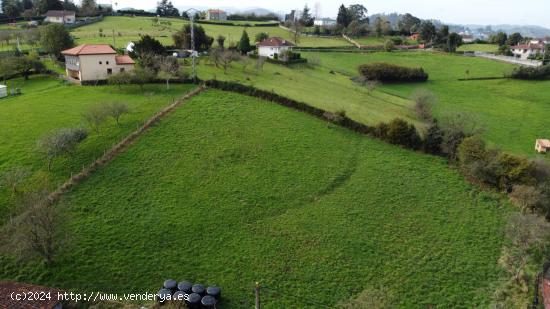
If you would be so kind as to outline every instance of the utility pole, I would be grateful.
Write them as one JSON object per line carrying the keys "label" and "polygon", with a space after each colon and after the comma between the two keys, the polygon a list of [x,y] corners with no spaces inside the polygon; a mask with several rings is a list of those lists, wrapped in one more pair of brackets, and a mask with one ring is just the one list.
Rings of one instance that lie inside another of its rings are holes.
{"label": "utility pole", "polygon": [[192,78],[195,82],[197,77],[196,72],[196,60],[195,58],[199,55],[196,51],[195,45],[194,28],[194,15],[192,11],[197,12],[199,11],[193,8],[189,8],[186,12],[190,12],[188,14],[190,22],[191,34],[191,46],[192,68]]}
{"label": "utility pole", "polygon": [[113,43],[113,47],[115,48],[116,51],[116,40],[115,35],[115,31],[113,28],[112,33]]}
{"label": "utility pole", "polygon": [[255,309],[260,309],[260,283],[258,282],[256,282],[255,287]]}

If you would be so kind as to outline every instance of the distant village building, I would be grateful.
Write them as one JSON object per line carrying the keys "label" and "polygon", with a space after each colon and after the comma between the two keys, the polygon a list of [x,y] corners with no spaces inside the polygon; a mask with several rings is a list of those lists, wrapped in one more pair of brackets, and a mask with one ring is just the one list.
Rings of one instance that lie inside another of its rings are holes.
{"label": "distant village building", "polygon": [[537,55],[538,54],[543,54],[545,51],[546,45],[543,43],[536,43],[534,44],[530,42],[527,44],[521,44],[514,46],[510,47],[513,54],[516,58],[524,59],[524,60]]}
{"label": "distant village building", "polygon": [[279,37],[272,37],[262,41],[262,42],[258,43],[258,55],[261,57],[267,57],[273,59],[279,59],[280,55],[289,51],[292,51],[293,44]]}
{"label": "distant village building", "polygon": [[291,12],[290,13],[285,15],[285,22],[294,22],[296,19],[296,10],[291,10]]}
{"label": "distant village building", "polygon": [[323,27],[331,27],[336,25],[337,23],[338,22],[334,19],[328,18],[324,18],[320,19],[316,19],[314,22],[315,27],[316,26]]}
{"label": "distant village building", "polygon": [[550,152],[550,140],[546,139],[537,139],[536,142],[535,148],[538,153],[547,153],[549,150]]}
{"label": "distant village building", "polygon": [[463,43],[473,43],[475,40],[474,36],[469,34],[463,34],[461,35]]}
{"label": "distant village building", "polygon": [[218,9],[211,9],[206,12],[206,20],[208,20],[215,21],[213,20],[226,21],[227,19],[227,14],[225,11]]}
{"label": "distant village building", "polygon": [[56,10],[49,10],[45,15],[45,22],[63,24],[74,24],[76,21],[76,14],[74,11]]}
{"label": "distant village building", "polygon": [[65,57],[66,71],[67,77],[74,81],[81,82],[106,80],[110,75],[123,72],[131,72],[134,68],[135,62],[128,55],[117,55],[116,51],[109,45],[88,45],[84,44],[61,52]]}
{"label": "distant village building", "polygon": [[418,41],[420,38],[420,34],[418,33],[413,33],[410,37],[409,35],[409,39],[414,41]]}

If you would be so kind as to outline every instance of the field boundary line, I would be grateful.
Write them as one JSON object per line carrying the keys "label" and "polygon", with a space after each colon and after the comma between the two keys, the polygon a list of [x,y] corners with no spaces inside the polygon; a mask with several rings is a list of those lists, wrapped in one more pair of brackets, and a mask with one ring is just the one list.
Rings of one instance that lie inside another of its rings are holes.
{"label": "field boundary line", "polygon": [[50,205],[52,205],[59,200],[61,196],[83,181],[90,177],[93,173],[101,167],[106,165],[124,151],[155,124],[168,115],[178,107],[194,96],[202,92],[207,88],[203,85],[200,85],[160,111],[150,118],[141,126],[127,136],[121,141],[105,152],[104,155],[97,159],[88,166],[83,168],[82,171],[77,174],[73,175],[64,183],[48,196],[47,200]]}

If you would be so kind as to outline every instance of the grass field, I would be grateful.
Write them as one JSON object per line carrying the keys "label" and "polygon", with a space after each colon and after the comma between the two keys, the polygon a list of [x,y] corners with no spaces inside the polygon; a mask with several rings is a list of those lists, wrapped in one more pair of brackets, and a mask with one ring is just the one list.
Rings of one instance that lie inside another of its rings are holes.
{"label": "grass field", "polygon": [[[367,37],[356,38],[352,38],[357,42],[362,45],[382,45],[388,40],[392,38],[388,36],[379,37],[373,36],[372,36],[365,36]],[[416,41],[410,40],[406,37],[405,40],[406,44],[412,45],[414,44],[418,44],[418,42]]]}
{"label": "grass field", "polygon": [[379,91],[369,94],[366,88],[357,85],[351,81],[348,75],[336,72],[330,73],[331,70],[325,67],[312,67],[301,65],[286,66],[266,63],[260,72],[256,71],[253,64],[248,66],[244,72],[241,63],[234,63],[225,75],[221,68],[216,68],[213,64],[207,63],[205,59],[201,59],[201,63],[198,67],[198,74],[201,79],[210,79],[215,78],[221,80],[235,81],[286,96],[309,104],[313,106],[334,112],[343,110],[354,119],[369,124],[376,124],[382,121],[388,121],[397,115],[414,122],[416,120],[409,100]]}
{"label": "grass field", "polygon": [[[81,145],[74,158],[56,160],[52,172],[48,174],[55,184],[65,180],[74,172],[79,171],[84,164],[89,164],[102,153],[135,129],[137,125],[171,102],[192,86],[185,85],[176,86],[170,91],[166,91],[162,85],[152,85],[146,86],[146,94],[141,93],[137,87],[131,87],[120,90],[109,86],[93,87],[82,87],[64,84],[60,81],[44,76],[33,76],[30,81],[16,80],[9,81],[7,85],[19,87],[24,91],[22,96],[4,99],[0,99],[0,141],[0,173],[14,167],[23,166],[28,167],[34,173],[47,171],[46,162],[35,151],[37,140],[43,135],[53,130],[66,127],[78,127],[83,125],[81,114],[91,106],[98,103],[118,101],[127,103],[131,110],[131,114],[123,116],[121,125],[117,127],[113,121],[109,120],[101,129],[99,133],[91,132],[89,138]],[[0,223],[4,219],[13,202],[13,197],[5,189],[0,189]]]}
{"label": "grass field", "polygon": [[[471,81],[457,81],[462,78],[491,77],[500,77],[514,69],[513,65],[484,59],[467,57],[456,55],[438,54],[423,52],[407,52],[352,54],[345,57],[338,53],[320,53],[322,65],[328,69],[330,68],[351,76],[356,74],[357,65],[377,61],[385,61],[402,65],[423,67],[430,75],[430,81],[423,86],[437,94],[440,102],[435,109],[436,116],[442,117],[450,112],[468,112],[485,128],[484,136],[492,145],[514,153],[535,156],[534,143],[537,138],[550,136],[547,119],[550,115],[550,92],[546,91],[550,85],[550,81],[520,81],[512,79]],[[408,98],[419,85],[395,84],[382,86],[382,90]]]}
{"label": "grass field", "polygon": [[498,45],[494,44],[464,44],[458,48],[458,51],[474,51],[489,52],[493,53],[498,51]]}
{"label": "grass field", "polygon": [[[156,38],[164,44],[169,45],[173,45],[172,34],[182,29],[185,21],[176,19],[161,19],[162,22],[169,22],[169,25],[154,25],[151,17],[105,17],[102,21],[75,29],[72,33],[77,39],[77,43],[87,43],[92,44],[103,43],[113,45],[113,29],[114,31],[115,45],[119,48],[126,46],[128,42],[139,40],[139,36],[148,34]],[[215,38],[219,35],[226,36],[226,45],[236,44],[240,38],[245,28],[240,26],[233,26],[202,24],[207,34]],[[350,44],[341,38],[329,38],[307,37],[303,36],[297,45],[305,47],[334,46],[350,46]],[[291,36],[289,32],[279,27],[247,27],[246,29],[252,41],[258,32],[266,32],[271,36],[279,36],[290,40]],[[102,32],[104,36],[100,36],[100,28]]]}
{"label": "grass field", "polygon": [[223,308],[253,307],[252,284],[258,280],[267,288],[262,291],[262,308],[317,308],[330,307],[368,288],[382,286],[388,289],[397,307],[488,307],[493,288],[500,275],[497,263],[502,243],[501,230],[508,206],[489,194],[476,191],[441,159],[408,151],[361,136],[298,112],[248,97],[211,90],[190,101],[147,133],[125,153],[103,168],[67,196],[69,220],[62,226],[71,237],[55,264],[48,268],[36,263],[21,264],[7,257],[0,257],[0,279],[10,278],[80,291],[131,292],[155,292],[165,278],[188,279],[223,287]]}

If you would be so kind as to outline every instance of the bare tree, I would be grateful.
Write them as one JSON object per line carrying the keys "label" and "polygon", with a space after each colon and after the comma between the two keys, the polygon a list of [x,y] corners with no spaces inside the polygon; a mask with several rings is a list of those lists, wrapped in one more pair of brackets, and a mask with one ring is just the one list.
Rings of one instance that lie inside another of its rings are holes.
{"label": "bare tree", "polygon": [[239,61],[243,69],[243,72],[246,73],[246,68],[251,65],[252,62],[249,56],[244,55],[242,56],[241,56]]}
{"label": "bare tree", "polygon": [[531,186],[521,185],[517,185],[513,187],[512,191],[509,195],[511,201],[521,209],[523,213],[535,210],[539,204],[543,201],[544,195],[542,191],[536,188]]}
{"label": "bare tree", "polygon": [[266,61],[266,57],[261,57],[261,56],[257,59],[256,64],[256,70],[258,73],[262,71],[263,71],[263,67]]}
{"label": "bare tree", "polygon": [[294,44],[298,44],[300,40],[302,29],[303,31],[303,26],[300,21],[296,20],[297,21],[293,21],[291,25],[291,34],[293,38]]}
{"label": "bare tree", "polygon": [[19,187],[27,178],[30,174],[30,172],[27,168],[19,167],[15,167],[4,172],[0,177],[0,187],[5,187],[10,189],[14,194],[18,192]]}
{"label": "bare tree", "polygon": [[106,119],[109,115],[109,108],[108,104],[97,104],[92,106],[81,115],[85,123],[92,129],[98,133],[102,124],[104,123]]}
{"label": "bare tree", "polygon": [[220,57],[221,63],[222,67],[223,65],[224,73],[227,73],[227,69],[231,67],[231,63],[234,61],[239,59],[240,58],[238,53],[234,51],[230,50],[226,50],[222,52]]}
{"label": "bare tree", "polygon": [[115,120],[117,125],[119,125],[120,121],[119,123],[120,117],[124,114],[128,114],[130,110],[129,111],[129,107],[127,103],[119,102],[115,102],[108,104],[108,110],[109,116],[110,116]]}
{"label": "bare tree", "polygon": [[4,245],[3,249],[10,252],[29,258],[35,256],[42,258],[48,264],[52,263],[56,254],[66,240],[65,236],[61,233],[60,224],[64,221],[63,217],[65,212],[61,209],[61,204],[57,205],[52,205],[47,201],[48,194],[48,190],[40,190],[25,194],[24,198],[22,199],[18,216],[12,218],[4,228],[5,232],[5,238],[2,242]]}
{"label": "bare tree", "polygon": [[437,97],[431,91],[424,89],[418,89],[414,91],[410,99],[415,103],[414,108],[416,113],[419,118],[425,121],[429,121],[433,119],[432,111],[434,106],[437,102]]}
{"label": "bare tree", "polygon": [[160,61],[160,70],[158,74],[159,78],[166,80],[166,86],[168,91],[170,88],[170,83],[169,85],[170,80],[178,75],[180,68],[179,62],[178,61],[176,57],[162,57]]}
{"label": "bare tree", "polygon": [[79,128],[75,129],[61,129],[44,136],[37,142],[37,151],[46,157],[48,165],[48,170],[51,170],[51,168],[54,158],[72,154],[76,151],[78,144],[87,138],[88,133],[82,129]]}
{"label": "bare tree", "polygon": [[550,237],[550,224],[542,217],[532,214],[521,214],[517,213],[512,215],[505,230],[505,236],[510,240],[510,245],[506,245],[503,250],[499,263],[513,278],[516,284],[523,286],[526,282],[524,277],[525,273],[525,268],[533,254],[542,249],[547,243]]}

